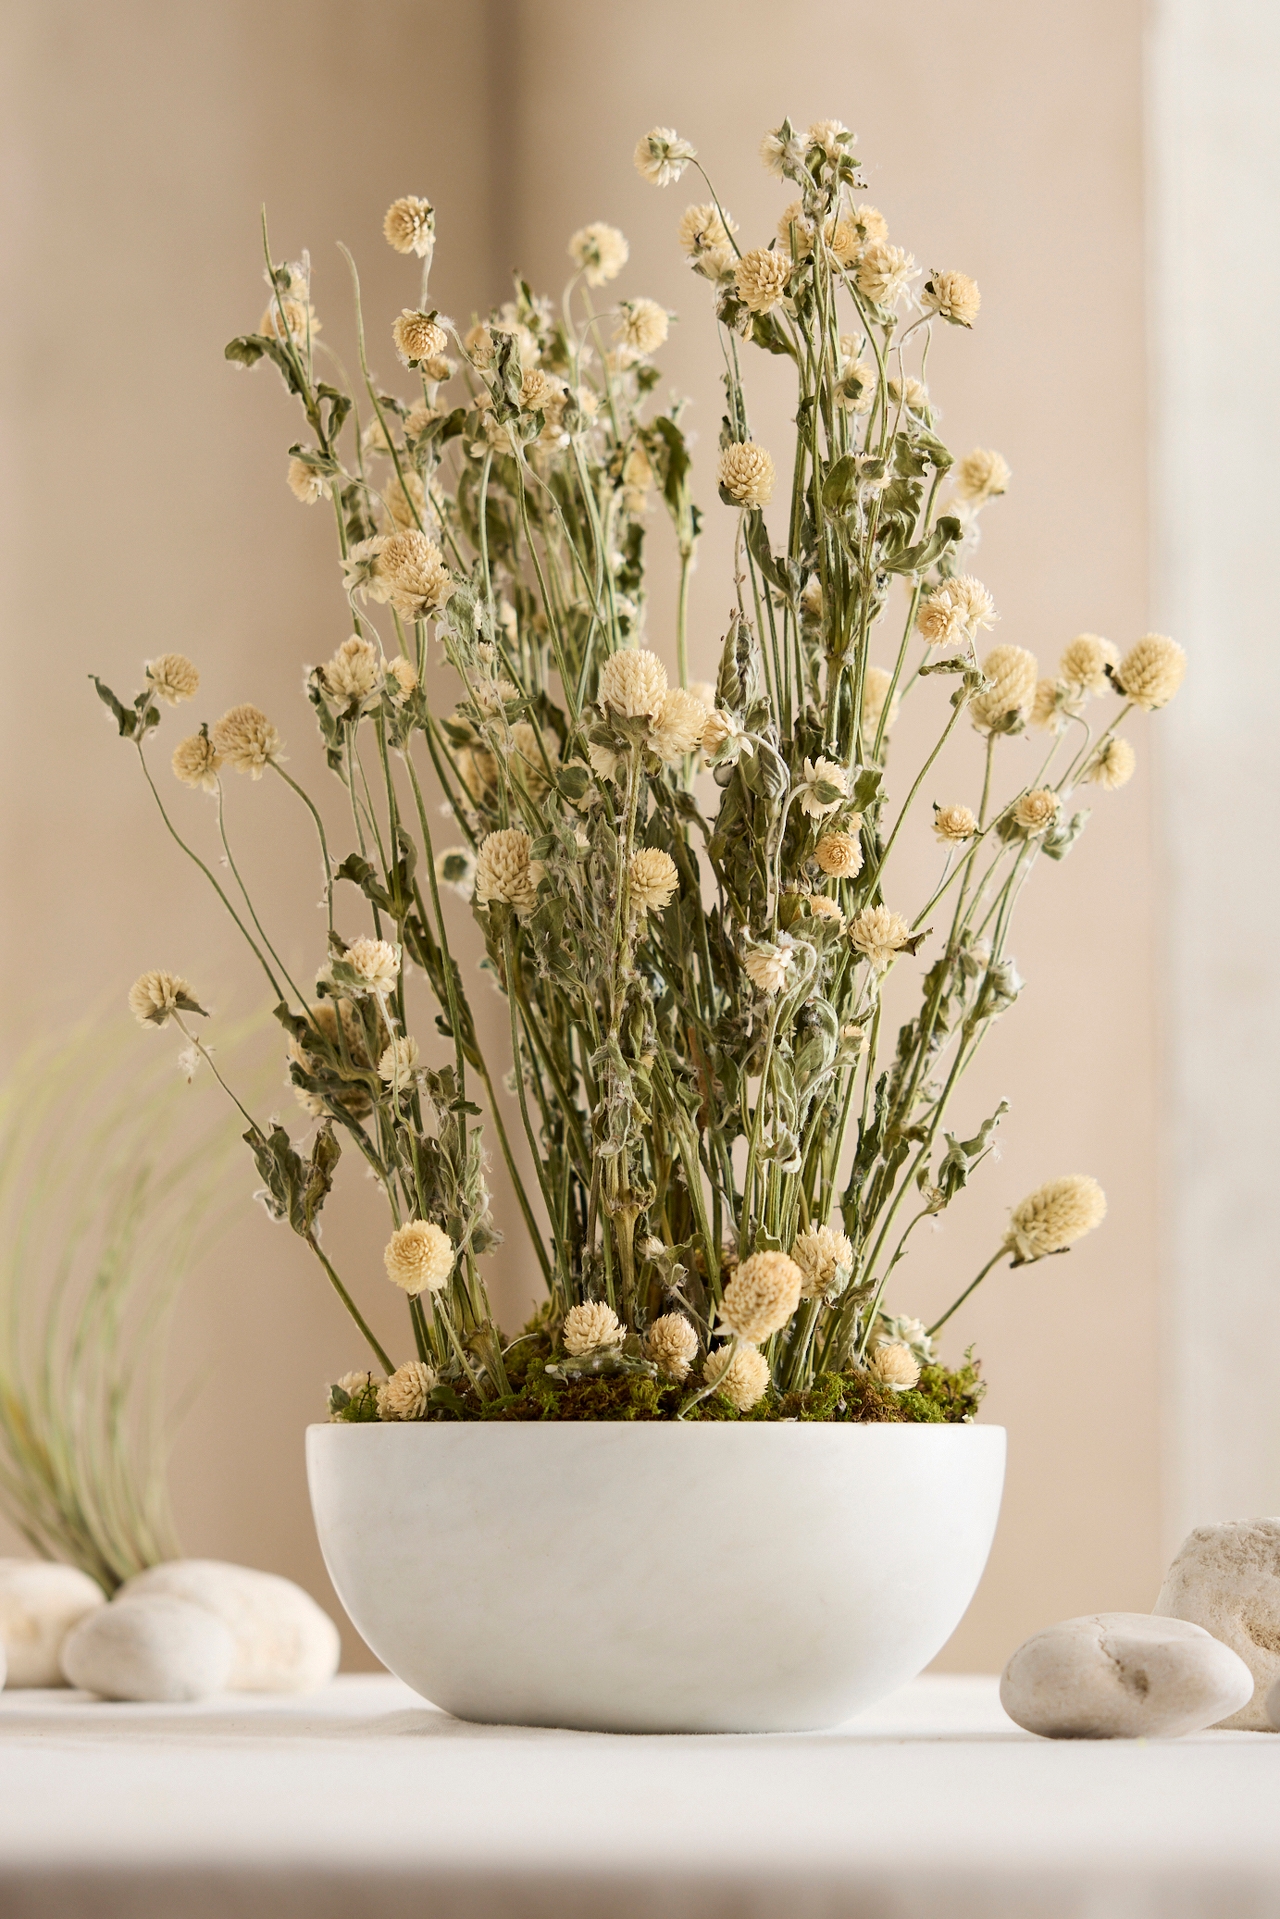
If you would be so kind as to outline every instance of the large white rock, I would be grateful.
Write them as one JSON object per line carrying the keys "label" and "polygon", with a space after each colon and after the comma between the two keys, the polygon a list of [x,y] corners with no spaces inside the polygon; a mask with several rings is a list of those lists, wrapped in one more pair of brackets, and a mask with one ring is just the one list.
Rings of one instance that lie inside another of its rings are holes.
{"label": "large white rock", "polygon": [[178,1560],[159,1565],[134,1577],[121,1588],[121,1600],[145,1594],[166,1594],[204,1608],[223,1622],[232,1635],[236,1651],[227,1685],[232,1691],[307,1692],[325,1683],[337,1669],[340,1650],[339,1632],[330,1617],[298,1586],[282,1577],[232,1564],[207,1560]]}
{"label": "large white rock", "polygon": [[1000,1699],[1008,1715],[1026,1729],[1049,1738],[1174,1737],[1208,1727],[1243,1705],[1252,1692],[1252,1677],[1245,1662],[1201,1628],[1181,1620],[1129,1613],[1101,1613],[1064,1621],[1033,1636],[1010,1659],[1001,1678]]}
{"label": "large white rock", "polygon": [[105,1605],[105,1595],[95,1581],[73,1566],[48,1561],[0,1558],[0,1634],[7,1660],[7,1685],[12,1688],[62,1686],[64,1682],[59,1663],[59,1652],[67,1634],[84,1616]]}
{"label": "large white rock", "polygon": [[234,1639],[225,1624],[206,1609],[163,1593],[118,1600],[86,1616],[68,1635],[62,1647],[62,1669],[69,1684],[114,1700],[188,1702],[225,1690],[235,1657]]}
{"label": "large white rock", "polygon": [[1263,1518],[1234,1521],[1194,1530],[1184,1542],[1169,1569],[1154,1608],[1155,1613],[1197,1623],[1237,1653],[1250,1669],[1255,1683],[1252,1697],[1222,1723],[1236,1729],[1276,1731],[1267,1710],[1268,1692],[1280,1677],[1280,1518]]}

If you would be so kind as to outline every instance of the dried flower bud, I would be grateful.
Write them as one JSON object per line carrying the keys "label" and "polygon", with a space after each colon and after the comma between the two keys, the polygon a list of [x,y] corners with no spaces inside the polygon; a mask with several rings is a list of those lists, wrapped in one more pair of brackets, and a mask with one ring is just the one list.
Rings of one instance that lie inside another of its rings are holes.
{"label": "dried flower bud", "polygon": [[1030,837],[1036,837],[1048,830],[1057,820],[1061,804],[1057,793],[1048,788],[1031,790],[1020,797],[1014,806],[1013,815],[1016,824]]}
{"label": "dried flower bud", "polygon": [[677,1382],[682,1382],[687,1376],[698,1351],[698,1337],[693,1325],[683,1313],[673,1312],[661,1316],[650,1326],[646,1342],[648,1354],[663,1375]]}
{"label": "dried flower bud", "polygon": [[877,971],[884,971],[911,937],[909,924],[898,914],[880,905],[865,907],[850,923],[849,936],[853,945]]}
{"label": "dried flower bud", "polygon": [[1106,1213],[1106,1197],[1096,1180],[1089,1176],[1071,1175],[1048,1181],[1013,1208],[1005,1248],[1014,1252],[1018,1263],[1025,1263],[1066,1250],[1077,1240],[1101,1223]]}
{"label": "dried flower bud", "polygon": [[926,282],[920,296],[920,305],[925,312],[932,313],[952,324],[971,328],[979,312],[981,301],[980,292],[975,282],[965,274],[955,271],[934,271]]}
{"label": "dried flower bud", "polygon": [[622,649],[608,657],[601,670],[598,696],[601,705],[624,717],[656,719],[661,711],[668,688],[666,669],[656,655],[646,649]]}
{"label": "dried flower bud", "polygon": [[662,849],[642,848],[633,855],[629,867],[629,895],[632,908],[639,912],[664,911],[678,889],[678,870],[672,857]]}
{"label": "dried flower bud", "polygon": [[838,924],[843,931],[844,916],[836,902],[823,894],[815,894],[807,897],[807,909],[810,916],[816,918]]}
{"label": "dried flower bud", "polygon": [[206,729],[185,739],[175,748],[171,761],[172,772],[181,782],[192,788],[199,787],[210,793],[217,791],[217,774],[222,762],[211,742]]}
{"label": "dried flower bud", "polygon": [[764,1250],[752,1254],[741,1262],[725,1289],[720,1310],[720,1322],[731,1331],[754,1342],[766,1339],[786,1325],[794,1313],[801,1296],[803,1275],[796,1261],[780,1251]]}
{"label": "dried flower bud", "polygon": [[412,253],[422,258],[430,257],[434,246],[434,211],[429,201],[415,196],[405,196],[395,201],[385,213],[383,226],[384,238],[400,254]]}
{"label": "dried flower bud", "polygon": [[398,1368],[377,1390],[377,1408],[380,1419],[390,1421],[416,1421],[426,1417],[430,1395],[436,1386],[437,1376],[433,1368],[424,1362],[413,1360]]}
{"label": "dried flower bud", "polygon": [[973,837],[978,828],[977,818],[970,808],[961,804],[951,804],[940,807],[935,804],[933,829],[937,837],[946,844],[961,844]]}
{"label": "dried flower bud", "polygon": [[914,1388],[918,1383],[920,1372],[919,1362],[908,1345],[896,1342],[886,1342],[878,1345],[868,1362],[869,1371],[878,1383],[895,1391],[904,1391]]}
{"label": "dried flower bud", "polygon": [[408,1294],[415,1297],[425,1291],[438,1291],[444,1287],[454,1266],[456,1255],[454,1246],[445,1231],[435,1222],[414,1220],[396,1230],[384,1250],[384,1263],[388,1278]]}
{"label": "dried flower bud", "polygon": [[845,366],[841,371],[835,385],[835,397],[838,404],[857,415],[863,415],[869,412],[875,400],[878,376],[874,366],[861,359]]}
{"label": "dried flower bud", "polygon": [[248,772],[255,781],[260,778],[264,767],[280,755],[282,743],[277,729],[257,707],[251,704],[242,704],[229,710],[211,729],[210,739],[215,755],[238,771]]}
{"label": "dried flower bud", "polygon": [[1011,479],[1011,472],[1007,463],[999,453],[989,449],[975,448],[961,459],[954,468],[952,476],[957,495],[963,500],[977,506],[1006,493]]}
{"label": "dried flower bud", "polygon": [[175,705],[193,697],[199,686],[199,673],[193,663],[183,655],[171,651],[145,663],[145,673],[152,692],[169,705]]}
{"label": "dried flower bud", "polygon": [[730,444],[721,452],[718,465],[718,482],[721,496],[725,503],[751,509],[763,508],[772,498],[776,476],[773,459],[766,449],[750,441]]}
{"label": "dried flower bud", "polygon": [[1128,782],[1135,770],[1136,758],[1132,745],[1122,737],[1112,736],[1103,742],[1082,776],[1086,782],[1099,784],[1106,790],[1117,790]]}
{"label": "dried flower bud", "polygon": [[393,338],[397,353],[405,367],[417,367],[422,363],[444,355],[448,345],[448,336],[436,322],[434,315],[418,310],[404,309],[392,325]]}
{"label": "dried flower bud", "polygon": [[589,286],[596,287],[615,279],[629,259],[629,245],[624,235],[616,228],[605,223],[596,222],[576,231],[571,237],[568,247],[569,255]]}
{"label": "dried flower bud", "polygon": [[145,1025],[163,1026],[181,1010],[204,1015],[204,1010],[196,1001],[186,979],[159,969],[142,974],[131,987],[128,997],[129,1008],[138,1022]]}
{"label": "dried flower bud", "polygon": [[656,756],[666,764],[676,764],[701,744],[708,718],[707,708],[692,692],[682,688],[670,688],[664,696],[658,713],[649,730],[648,744]]}
{"label": "dried flower bud", "polygon": [[760,143],[760,157],[767,170],[780,178],[794,178],[805,172],[806,148],[787,119],[780,127],[767,133]]}
{"label": "dried flower bud", "polygon": [[1185,651],[1171,639],[1157,634],[1149,634],[1138,641],[1123,658],[1116,672],[1116,678],[1127,697],[1144,710],[1156,710],[1169,702],[1181,686],[1186,670]]}
{"label": "dried flower bud", "polygon": [[599,1350],[620,1346],[625,1338],[625,1330],[616,1313],[605,1302],[592,1300],[580,1303],[570,1308],[563,1323],[562,1338],[566,1352],[575,1357]]}
{"label": "dried flower bud", "polygon": [[854,1260],[853,1244],[846,1235],[827,1225],[808,1228],[797,1237],[792,1249],[792,1257],[802,1273],[801,1297],[808,1299],[822,1298],[832,1294],[846,1284],[851,1274]]}
{"label": "dried flower bud", "polygon": [[1120,656],[1117,648],[1107,640],[1093,634],[1081,634],[1071,641],[1062,654],[1059,670],[1062,680],[1084,694],[1099,696],[1108,691],[1107,667],[1118,667]]}
{"label": "dried flower bud", "polygon": [[653,127],[637,144],[633,156],[636,169],[651,184],[664,187],[679,180],[691,159],[696,158],[696,149],[671,128]]}
{"label": "dried flower bud", "polygon": [[856,832],[840,830],[825,834],[818,842],[814,856],[820,869],[831,878],[850,879],[856,877],[863,865],[863,852],[860,839]]}
{"label": "dried flower bud", "polygon": [[388,583],[390,603],[403,617],[415,620],[440,613],[453,592],[455,583],[445,565],[442,551],[427,536],[415,527],[408,527],[387,539],[377,558],[377,567]]}
{"label": "dried flower bud", "polygon": [[703,1366],[703,1380],[740,1412],[750,1411],[764,1395],[769,1386],[770,1376],[767,1359],[752,1344],[739,1342],[736,1346],[725,1345],[708,1354]]}
{"label": "dried flower bud", "polygon": [[[892,684],[892,674],[880,667],[869,665],[865,670],[863,692],[863,727],[873,736],[879,728],[889,690]],[[891,732],[899,711],[901,700],[900,692],[895,689],[890,701],[884,729],[886,735]]]}

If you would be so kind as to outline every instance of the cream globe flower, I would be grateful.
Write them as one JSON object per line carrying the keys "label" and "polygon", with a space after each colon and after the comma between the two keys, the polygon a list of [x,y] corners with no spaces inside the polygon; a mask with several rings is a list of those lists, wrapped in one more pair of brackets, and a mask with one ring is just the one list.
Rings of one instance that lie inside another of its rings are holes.
{"label": "cream globe flower", "polygon": [[563,1343],[567,1353],[576,1357],[595,1351],[615,1348],[621,1345],[625,1337],[625,1330],[617,1315],[604,1301],[584,1301],[570,1308],[565,1317],[562,1330]]}
{"label": "cream globe flower", "polygon": [[1080,634],[1069,643],[1061,656],[1059,671],[1062,680],[1083,694],[1100,696],[1109,689],[1107,667],[1118,667],[1120,659],[1119,651],[1112,643],[1096,635]]}
{"label": "cream globe flower", "polygon": [[709,717],[706,706],[691,691],[681,688],[671,688],[664,694],[660,708],[650,727],[648,743],[657,757],[667,764],[677,763],[702,743]]}
{"label": "cream globe flower", "polygon": [[849,936],[853,945],[878,972],[886,970],[911,937],[909,924],[902,916],[880,905],[865,907],[850,923]]}
{"label": "cream globe flower", "polygon": [[[814,819],[826,818],[838,810],[848,797],[848,776],[845,768],[827,758],[820,756],[816,761],[806,758],[804,762],[804,783],[799,790],[798,797],[801,809],[807,817]],[[827,789],[835,789],[834,795]]]}
{"label": "cream globe flower", "polygon": [[384,1250],[384,1263],[388,1277],[411,1297],[426,1291],[436,1292],[444,1287],[454,1266],[456,1255],[454,1246],[445,1231],[433,1221],[413,1220],[395,1231]]}
{"label": "cream globe flower", "polygon": [[878,238],[869,242],[863,250],[855,275],[857,287],[866,297],[882,307],[893,307],[909,289],[911,280],[918,276],[919,271],[911,254]]}
{"label": "cream globe flower", "polygon": [[1014,1252],[1017,1265],[1064,1251],[1102,1222],[1106,1213],[1106,1197],[1096,1180],[1089,1176],[1071,1175],[1048,1181],[1012,1209],[1005,1249]]}
{"label": "cream globe flower", "polygon": [[629,259],[629,244],[619,229],[598,221],[580,229],[571,236],[568,247],[569,255],[589,286],[598,287],[616,278]]}
{"label": "cream globe flower", "polygon": [[405,196],[394,201],[384,216],[383,231],[387,242],[400,254],[412,253],[424,258],[430,255],[434,246],[434,211],[429,201],[415,196]]}
{"label": "cream globe flower", "polygon": [[152,692],[170,706],[193,698],[199,686],[199,673],[193,663],[184,655],[171,651],[145,663],[145,673]]}
{"label": "cream globe flower", "polygon": [[175,748],[171,760],[171,767],[174,774],[182,783],[193,788],[199,787],[211,793],[216,792],[218,784],[217,775],[222,762],[205,730],[185,739]]}
{"label": "cream globe flower", "polygon": [[767,1360],[752,1344],[739,1342],[735,1345],[721,1346],[707,1356],[703,1366],[703,1377],[706,1384],[727,1399],[734,1408],[741,1412],[750,1411],[763,1397],[769,1386],[770,1374]]}
{"label": "cream globe flower", "polygon": [[713,205],[700,204],[689,206],[681,217],[677,230],[679,243],[684,252],[696,261],[701,255],[731,253],[731,234],[737,230],[736,224]]}
{"label": "cream globe flower", "polygon": [[772,249],[753,249],[738,259],[735,268],[735,281],[739,297],[751,313],[766,314],[785,297],[792,270],[792,262],[788,253]]}
{"label": "cream globe flower", "polygon": [[674,1312],[663,1315],[654,1321],[649,1329],[646,1341],[648,1355],[664,1376],[679,1383],[686,1378],[698,1351],[698,1336],[690,1320],[683,1313]]}
{"label": "cream globe flower", "polygon": [[751,509],[760,509],[771,501],[776,480],[775,464],[767,450],[753,442],[738,442],[724,448],[719,457],[717,477],[721,496],[725,503]]}
{"label": "cream globe flower", "polygon": [[363,993],[382,998],[393,989],[400,972],[401,961],[399,949],[382,939],[362,937],[351,944],[342,957],[345,963],[357,975],[359,984],[349,984],[347,990],[358,996]]}
{"label": "cream globe flower", "polygon": [[989,449],[975,448],[957,463],[952,474],[956,495],[967,503],[977,506],[1006,493],[1012,477],[1008,464],[999,453]]}
{"label": "cream globe flower", "polygon": [[798,1263],[780,1251],[763,1250],[752,1254],[740,1263],[724,1291],[719,1316],[722,1325],[743,1338],[756,1342],[766,1339],[786,1325],[794,1313],[802,1293],[803,1275]]}
{"label": "cream globe flower", "polygon": [[383,1051],[378,1063],[379,1077],[395,1092],[403,1092],[409,1089],[417,1079],[420,1057],[418,1043],[410,1035],[394,1037]]}
{"label": "cream globe flower", "polygon": [[377,648],[363,636],[353,635],[339,647],[332,658],[320,671],[324,689],[333,699],[344,705],[368,699],[376,690],[382,677],[381,659]]}
{"label": "cream globe flower", "polygon": [[780,932],[776,941],[759,943],[747,949],[743,959],[744,969],[758,991],[768,996],[776,995],[786,986],[789,969],[796,957],[795,944],[790,935]]}
{"label": "cream globe flower", "polygon": [[856,877],[863,865],[863,853],[860,839],[856,833],[848,831],[836,831],[825,834],[818,842],[814,856],[820,869],[831,878],[850,879]]}
{"label": "cream globe flower", "polygon": [[475,897],[478,904],[486,907],[498,902],[510,905],[520,917],[526,917],[536,909],[537,886],[542,873],[531,860],[532,841],[529,834],[518,828],[508,828],[489,833],[481,844],[476,862]]}
{"label": "cream globe flower", "polygon": [[1128,782],[1135,770],[1136,756],[1132,745],[1125,739],[1115,736],[1104,742],[1085,770],[1083,777],[1086,782],[1100,784],[1105,791],[1117,790]]}
{"label": "cream globe flower", "polygon": [[437,1383],[437,1375],[431,1366],[415,1359],[403,1365],[377,1388],[377,1407],[380,1420],[409,1421],[420,1420],[426,1417],[430,1395]]}
{"label": "cream globe flower", "polygon": [[885,1342],[878,1345],[868,1361],[868,1368],[876,1382],[895,1391],[905,1391],[913,1388],[918,1384],[920,1373],[920,1362],[905,1343]]}
{"label": "cream globe flower", "polygon": [[629,350],[642,357],[652,354],[667,341],[669,330],[669,316],[666,310],[652,299],[642,298],[623,303],[619,310],[619,321],[613,336],[622,341]]}
{"label": "cream globe flower", "polygon": [[601,670],[599,685],[599,703],[624,717],[656,719],[660,713],[668,690],[666,669],[656,655],[646,649],[625,649],[610,655]]}
{"label": "cream globe flower", "polygon": [[[885,669],[870,664],[865,670],[863,694],[863,728],[873,736],[879,728],[893,676]],[[901,694],[895,689],[890,700],[884,730],[886,735],[891,732],[900,708]]]}
{"label": "cream globe flower", "polygon": [[1166,636],[1150,633],[1137,642],[1124,657],[1116,671],[1116,677],[1125,695],[1144,710],[1155,710],[1167,704],[1180,688],[1186,671],[1186,655],[1182,648]]}
{"label": "cream globe flower", "polygon": [[983,584],[972,576],[960,575],[945,581],[922,600],[917,615],[917,630],[929,646],[966,645],[972,642],[980,629],[992,627],[996,618],[993,598]]}
{"label": "cream globe flower", "polygon": [[853,1268],[854,1252],[849,1237],[828,1225],[806,1228],[797,1238],[792,1248],[792,1257],[802,1273],[801,1298],[812,1299],[826,1297],[847,1282]]}
{"label": "cream globe flower", "polygon": [[286,477],[289,488],[299,502],[309,505],[329,496],[329,485],[326,476],[313,464],[295,456],[289,460]]}
{"label": "cream globe flower", "polygon": [[651,184],[663,187],[679,181],[690,160],[696,158],[696,149],[669,127],[654,127],[637,142],[633,157],[636,170]]}
{"label": "cream globe flower", "polygon": [[1032,708],[1039,679],[1039,669],[1035,656],[1025,649],[1010,645],[994,647],[982,661],[982,671],[989,685],[970,701],[970,714],[974,727],[981,731],[993,731],[1014,714],[1024,719]]}
{"label": "cream globe flower", "polygon": [[418,310],[404,309],[393,323],[392,331],[394,344],[398,355],[405,366],[414,367],[444,356],[448,345],[448,336],[436,322],[434,315]]}
{"label": "cream globe flower", "polygon": [[1057,820],[1061,803],[1058,794],[1049,788],[1033,789],[1020,797],[1014,806],[1013,815],[1016,825],[1030,837],[1038,837],[1049,829]]}
{"label": "cream globe flower", "polygon": [[920,295],[920,305],[925,312],[933,314],[952,324],[971,328],[976,320],[981,304],[980,292],[975,282],[965,274],[955,271],[935,272],[931,273]]}
{"label": "cream globe flower", "polygon": [[378,570],[388,583],[390,603],[403,617],[415,620],[440,613],[454,590],[454,580],[445,565],[442,550],[416,527],[408,527],[387,539],[378,557]]}
{"label": "cream globe flower", "polygon": [[942,842],[949,845],[961,844],[971,839],[978,829],[978,821],[972,810],[965,805],[954,803],[940,807],[935,804],[933,831]]}
{"label": "cream globe flower", "polygon": [[279,757],[282,747],[281,735],[263,712],[252,704],[242,704],[229,710],[210,730],[210,742],[218,758],[238,771],[249,773],[254,780],[260,779],[265,766]]}
{"label": "cream globe flower", "polygon": [[663,911],[676,893],[678,886],[678,870],[671,855],[660,849],[642,848],[633,855],[629,867],[629,890],[631,906],[638,912]]}
{"label": "cream globe flower", "polygon": [[154,970],[142,974],[130,989],[128,997],[129,1008],[138,1022],[144,1025],[163,1026],[179,1012],[187,1011],[207,1016],[194,997],[188,982],[180,976],[161,970]]}

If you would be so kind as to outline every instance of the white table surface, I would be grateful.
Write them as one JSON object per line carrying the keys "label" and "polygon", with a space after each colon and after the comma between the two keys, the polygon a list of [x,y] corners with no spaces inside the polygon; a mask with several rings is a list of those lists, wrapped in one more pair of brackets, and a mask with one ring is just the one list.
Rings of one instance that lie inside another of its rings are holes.
{"label": "white table surface", "polygon": [[1275,1919],[1280,1913],[1280,1735],[1214,1732],[1174,1742],[1044,1743],[1020,1732],[1000,1711],[993,1678],[926,1677],[843,1729],[819,1735],[619,1736],[466,1725],[436,1711],[388,1676],[344,1676],[308,1699],[233,1696],[193,1706],[108,1705],[69,1691],[0,1693],[0,1916],[11,1919],[421,1919],[837,1919]]}

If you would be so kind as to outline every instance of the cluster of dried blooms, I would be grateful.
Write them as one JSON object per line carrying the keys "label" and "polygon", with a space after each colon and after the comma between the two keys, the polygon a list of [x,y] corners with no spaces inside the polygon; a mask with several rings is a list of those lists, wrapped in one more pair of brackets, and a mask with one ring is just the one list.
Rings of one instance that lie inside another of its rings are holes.
{"label": "cluster of dried blooms", "polygon": [[[338,802],[330,813],[287,772],[273,721],[246,703],[180,741],[170,758],[177,781],[215,796],[223,865],[201,863],[262,964],[287,1036],[290,1078],[314,1128],[304,1146],[244,1113],[268,1208],[306,1239],[367,1338],[379,1369],[337,1382],[332,1405],[412,1421],[467,1389],[487,1402],[509,1391],[508,1356],[476,1263],[495,1243],[478,1122],[488,1113],[548,1292],[540,1324],[555,1377],[631,1372],[746,1411],[836,1369],[909,1393],[942,1325],[888,1315],[884,1288],[920,1224],[943,1213],[991,1150],[1004,1105],[960,1138],[945,1123],[974,1050],[1023,989],[1008,943],[1013,906],[1033,866],[1065,857],[1087,824],[1076,790],[1123,786],[1135,763],[1120,723],[1169,701],[1183,678],[1182,650],[1154,634],[1121,653],[1093,634],[1069,641],[1053,678],[1018,644],[979,645],[998,618],[992,594],[970,571],[980,515],[1012,480],[997,451],[949,452],[925,375],[932,333],[979,320],[979,288],[963,272],[920,269],[862,193],[852,133],[832,120],[769,133],[762,158],[791,196],[766,243],[747,247],[712,188],[678,220],[678,243],[711,295],[728,368],[715,486],[736,523],[735,564],[714,684],[688,677],[687,594],[701,520],[678,406],[654,401],[670,315],[652,298],[605,295],[628,263],[627,239],[603,222],[571,236],[572,282],[559,308],[518,282],[511,302],[461,329],[429,304],[434,210],[409,196],[386,213],[387,242],[423,262],[420,296],[388,328],[409,392],[330,383],[306,264],[269,265],[270,304],[259,329],[226,349],[243,366],[270,358],[306,416],[286,477],[298,501],[332,509],[352,633],[306,681]],[[227,771],[279,777],[311,812],[323,863],[329,950],[313,984],[295,985],[241,884],[222,813]],[[344,1143],[369,1163],[390,1205],[387,1278],[407,1295],[416,1356],[396,1368],[321,1246],[318,1221]],[[1018,1205],[993,1259],[1018,1265],[1064,1251],[1102,1219],[1106,1201],[1090,1177],[1055,1179]],[[484,1057],[441,891],[469,900],[508,1009],[513,1071],[506,1081]],[[796,443],[773,451],[754,440],[741,368],[750,350],[788,359],[797,387]],[[648,643],[645,548],[655,504],[669,516],[680,567],[667,662]],[[142,759],[160,709],[198,692],[196,668],[166,653],[130,705],[99,689]],[[156,971],[130,995],[140,1021],[182,1026],[191,1060],[209,1056],[188,1022],[202,1011],[184,980]],[[927,899],[909,907],[894,889],[894,850],[931,827],[945,862]],[[921,767],[898,770],[889,743],[906,695],[937,706],[939,738]],[[689,142],[655,127],[635,150],[640,174],[664,187],[698,166]],[[929,794],[937,753],[958,728],[978,735],[968,792]],[[920,990],[912,1017],[887,1030],[886,983],[905,966]],[[423,686],[433,647],[456,679],[453,709],[436,711]],[[433,844],[433,784],[456,821],[459,845]],[[510,1138],[524,1132],[537,1181],[526,1190]],[[152,783],[174,837],[188,837]]]}

